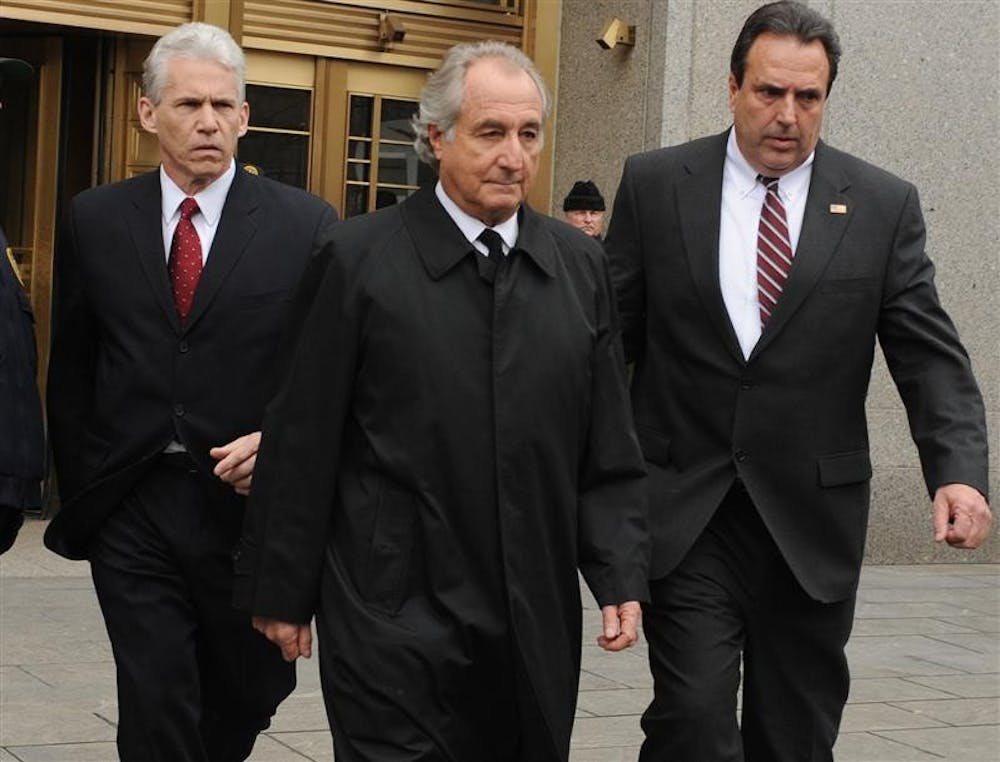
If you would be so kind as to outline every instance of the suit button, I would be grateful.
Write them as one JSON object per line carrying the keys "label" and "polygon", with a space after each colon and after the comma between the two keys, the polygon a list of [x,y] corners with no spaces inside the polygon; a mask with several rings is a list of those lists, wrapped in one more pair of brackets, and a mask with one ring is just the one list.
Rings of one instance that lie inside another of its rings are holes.
{"label": "suit button", "polygon": [[754,383],[752,379],[748,377],[740,378],[740,388],[743,390],[749,390],[754,387]]}
{"label": "suit button", "polygon": [[179,342],[178,348],[180,353],[187,353],[189,348],[188,344],[184,339]]}
{"label": "suit button", "polygon": [[174,412],[175,416],[179,417],[183,417],[185,413],[185,409],[182,403],[176,403],[174,406]]}
{"label": "suit button", "polygon": [[743,450],[737,450],[734,455],[736,461],[741,463],[745,462],[749,458],[749,454]]}

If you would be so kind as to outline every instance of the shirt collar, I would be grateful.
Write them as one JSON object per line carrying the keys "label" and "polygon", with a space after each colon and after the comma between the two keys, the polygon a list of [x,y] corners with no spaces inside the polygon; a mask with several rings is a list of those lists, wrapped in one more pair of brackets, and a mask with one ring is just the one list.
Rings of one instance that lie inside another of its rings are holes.
{"label": "shirt collar", "polygon": [[[211,227],[215,227],[219,220],[230,188],[235,176],[235,160],[231,160],[230,167],[218,178],[194,196],[205,223]],[[161,164],[160,168],[161,206],[164,221],[169,222],[179,214],[179,206],[187,196],[174,182],[168,175]]]}
{"label": "shirt collar", "polygon": [[[735,129],[731,129],[727,140],[725,170],[741,198],[753,193],[760,186],[757,180],[758,173],[747,161],[740,150],[736,140]],[[780,177],[779,194],[786,200],[794,199],[807,192],[811,176],[811,167],[815,157],[815,149],[800,166]]]}
{"label": "shirt collar", "polygon": [[[478,219],[473,217],[460,208],[447,194],[444,190],[439,179],[435,186],[435,193],[442,206],[468,241],[478,250],[478,237],[488,226]],[[500,235],[505,246],[505,252],[509,252],[516,244],[519,232],[518,216],[516,212],[509,219],[491,228]]]}

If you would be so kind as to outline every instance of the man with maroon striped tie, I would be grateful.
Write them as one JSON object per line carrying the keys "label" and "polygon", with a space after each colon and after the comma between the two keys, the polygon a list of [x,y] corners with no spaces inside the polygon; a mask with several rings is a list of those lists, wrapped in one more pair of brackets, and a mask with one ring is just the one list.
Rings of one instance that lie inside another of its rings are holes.
{"label": "man with maroon striped tie", "polygon": [[[955,547],[974,548],[989,534],[992,518],[987,501],[987,446],[983,403],[965,351],[936,294],[917,192],[912,185],[819,141],[821,120],[840,57],[839,40],[830,22],[800,2],[779,2],[761,7],[749,17],[732,51],[729,96],[734,126],[721,135],[634,156],[625,165],[607,240],[620,308],[626,356],[635,366],[632,397],[637,429],[649,470],[649,522],[653,539],[650,595],[643,613],[656,694],[642,721],[646,739],[639,760],[694,760],[706,762],[831,760],[849,682],[844,648],[850,632],[867,524],[871,467],[864,405],[877,339],[904,402],[934,508],[934,537]],[[742,722],[736,710],[743,661]]]}

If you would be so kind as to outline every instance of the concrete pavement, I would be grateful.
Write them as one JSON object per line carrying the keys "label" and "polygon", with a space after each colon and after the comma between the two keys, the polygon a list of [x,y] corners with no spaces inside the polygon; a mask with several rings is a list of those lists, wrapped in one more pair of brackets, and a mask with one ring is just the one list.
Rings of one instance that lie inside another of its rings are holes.
{"label": "concrete pavement", "polygon": [[[949,760],[956,762],[1000,762],[1000,565],[868,566],[864,568],[854,632],[848,651],[854,681],[836,752],[838,762],[915,762]],[[113,662],[86,563],[64,561],[41,547],[42,521],[28,521],[14,548],[0,559],[0,762],[110,762],[117,759],[114,743],[117,714]],[[585,646],[571,762],[635,762],[641,738],[638,718],[652,694],[644,644],[622,654],[607,654],[591,644]],[[298,689],[282,705],[270,730],[259,739],[250,762],[331,762],[333,755],[314,659],[300,664]],[[600,616],[589,597],[584,609],[585,642],[592,644]]]}

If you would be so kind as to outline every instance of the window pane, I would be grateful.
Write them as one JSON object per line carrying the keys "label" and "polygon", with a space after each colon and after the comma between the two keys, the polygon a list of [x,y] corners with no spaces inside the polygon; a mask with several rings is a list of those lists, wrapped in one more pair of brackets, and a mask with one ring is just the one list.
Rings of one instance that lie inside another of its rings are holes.
{"label": "window pane", "polygon": [[241,162],[256,165],[262,174],[272,179],[302,188],[307,187],[308,154],[308,136],[273,133],[266,133],[250,131],[238,142],[238,157]]}
{"label": "window pane", "polygon": [[368,96],[362,96],[352,95],[350,98],[350,112],[349,135],[359,137],[371,137],[372,133],[373,107],[373,98]]}
{"label": "window pane", "polygon": [[347,167],[347,176],[345,180],[359,182],[369,182],[370,176],[370,164],[358,162],[349,161]]}
{"label": "window pane", "polygon": [[371,142],[362,140],[349,140],[348,159],[355,159],[370,160],[371,156]]}
{"label": "window pane", "polygon": [[247,84],[246,89],[250,112],[251,124],[256,127],[309,131],[311,91]]}
{"label": "window pane", "polygon": [[405,141],[412,141],[415,136],[410,123],[411,118],[419,109],[418,103],[410,101],[383,99],[381,105],[381,116],[380,137],[383,139]]}
{"label": "window pane", "polygon": [[418,172],[421,164],[412,146],[397,145],[382,143],[379,149],[378,183],[416,186],[418,183]]}
{"label": "window pane", "polygon": [[368,185],[349,185],[346,189],[346,199],[344,217],[350,217],[365,213],[369,210],[367,208]]}

